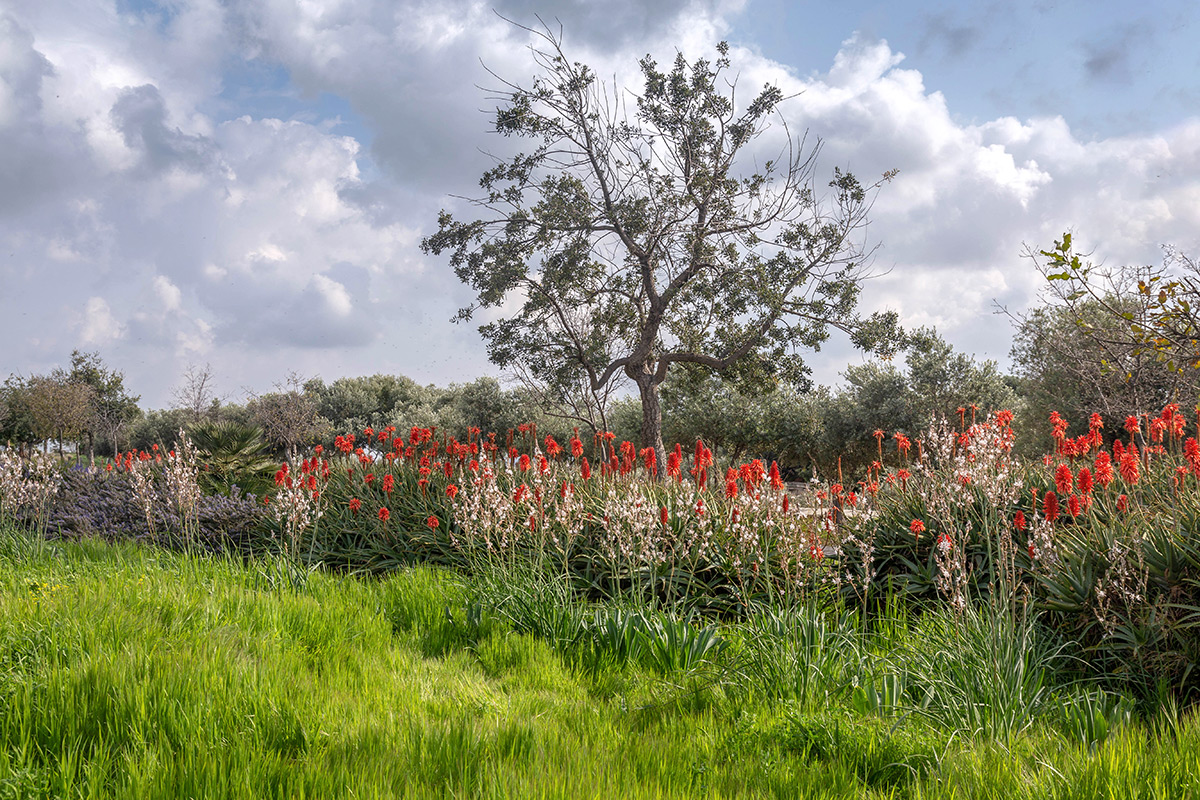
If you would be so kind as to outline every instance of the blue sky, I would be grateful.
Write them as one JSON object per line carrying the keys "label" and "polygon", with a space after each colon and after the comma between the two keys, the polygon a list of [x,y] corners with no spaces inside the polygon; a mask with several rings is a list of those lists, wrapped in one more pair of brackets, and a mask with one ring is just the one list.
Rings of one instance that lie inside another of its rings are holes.
{"label": "blue sky", "polygon": [[[327,378],[384,372],[442,384],[494,373],[474,330],[448,320],[470,297],[441,259],[424,256],[418,246],[454,195],[471,194],[496,142],[488,133],[487,67],[519,81],[531,75],[526,35],[497,17],[492,3],[358,0],[13,0],[0,7],[0,245],[0,334],[6,341],[0,374],[34,375],[64,364],[73,348],[99,351],[149,406],[165,406],[189,364],[211,364],[222,392],[234,400],[269,389],[290,372]],[[896,309],[907,326],[934,325],[962,351],[1006,361],[1011,323],[994,313],[997,303],[1019,312],[1037,302],[1038,276],[1020,254],[1025,245],[1046,246],[1067,227],[1109,264],[1157,262],[1164,244],[1200,251],[1200,9],[1189,2],[795,3],[782,0],[665,0],[661,3],[509,0],[493,4],[506,17],[531,23],[538,17],[562,22],[568,52],[619,80],[633,77],[639,56],[709,55],[714,42],[727,38],[743,85],[774,83],[795,96],[783,109],[790,126],[823,139],[822,169],[845,165],[866,178],[901,170],[876,201],[871,229],[881,275],[863,291],[864,310]],[[863,359],[843,341],[835,340],[809,360],[818,381],[833,384],[847,364]]]}
{"label": "blue sky", "polygon": [[1002,116],[1029,117],[1063,115],[1080,138],[1092,139],[1150,131],[1182,121],[1200,107],[1200,53],[1194,45],[1200,35],[1200,17],[1194,2],[1165,0],[1134,4],[1126,1],[1068,2],[881,2],[799,3],[786,0],[755,0],[734,18],[731,40],[758,48],[767,57],[791,65],[801,72],[825,70],[851,29],[871,38],[881,38],[906,55],[906,66],[922,71],[929,89],[943,93],[958,120],[975,123]]}

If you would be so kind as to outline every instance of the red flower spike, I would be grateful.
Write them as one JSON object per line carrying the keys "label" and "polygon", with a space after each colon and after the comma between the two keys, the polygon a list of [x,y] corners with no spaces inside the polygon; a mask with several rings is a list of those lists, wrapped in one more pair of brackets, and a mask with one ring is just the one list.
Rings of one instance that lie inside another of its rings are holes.
{"label": "red flower spike", "polygon": [[1047,491],[1043,499],[1043,512],[1046,519],[1051,523],[1055,522],[1059,514],[1059,505],[1057,495],[1052,491]]}
{"label": "red flower spike", "polygon": [[1074,480],[1070,467],[1065,464],[1061,464],[1057,469],[1055,475],[1055,482],[1057,491],[1061,495],[1069,495],[1072,491]]}

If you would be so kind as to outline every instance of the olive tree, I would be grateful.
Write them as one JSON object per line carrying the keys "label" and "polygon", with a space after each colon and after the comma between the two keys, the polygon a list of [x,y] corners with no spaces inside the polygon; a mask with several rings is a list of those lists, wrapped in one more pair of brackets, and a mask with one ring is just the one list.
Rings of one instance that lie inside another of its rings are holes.
{"label": "olive tree", "polygon": [[649,55],[639,62],[643,85],[639,94],[600,82],[590,67],[567,59],[559,35],[546,28],[531,32],[537,73],[527,86],[502,80],[494,132],[523,143],[526,151],[498,160],[481,178],[482,196],[469,200],[480,218],[461,220],[443,210],[437,231],[421,242],[426,253],[447,253],[457,276],[478,295],[456,318],[467,321],[480,309],[500,309],[500,316],[480,327],[491,361],[504,368],[516,366],[565,397],[581,384],[599,400],[615,380],[629,379],[637,388],[642,410],[640,440],[664,458],[659,388],[672,366],[687,364],[721,373],[747,385],[778,380],[803,383],[808,372],[801,353],[818,348],[834,328],[848,332],[856,346],[889,350],[896,339],[897,316],[890,312],[861,318],[855,309],[870,253],[861,236],[875,187],[864,187],[853,175],[835,168],[825,193],[815,177],[820,143],[792,135],[778,109],[786,99],[780,88],[768,85],[744,104],[729,73],[728,45],[718,44],[716,61],[678,57],[666,72]]}

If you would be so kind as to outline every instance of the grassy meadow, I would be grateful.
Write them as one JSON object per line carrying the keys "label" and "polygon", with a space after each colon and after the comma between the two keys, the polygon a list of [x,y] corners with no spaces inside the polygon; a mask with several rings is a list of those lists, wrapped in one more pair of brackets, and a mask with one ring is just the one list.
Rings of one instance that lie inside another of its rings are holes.
{"label": "grassy meadow", "polygon": [[1200,720],[1171,706],[1148,713],[1080,682],[1067,657],[1036,621],[1003,615],[909,615],[899,606],[864,621],[853,609],[811,605],[736,621],[686,625],[705,641],[671,628],[672,614],[638,611],[617,601],[557,603],[552,576],[514,569],[503,581],[432,566],[410,566],[375,579],[310,571],[298,578],[280,559],[195,556],[131,543],[49,542],[11,526],[3,530],[0,576],[0,797],[929,797],[1174,798],[1200,795]]}

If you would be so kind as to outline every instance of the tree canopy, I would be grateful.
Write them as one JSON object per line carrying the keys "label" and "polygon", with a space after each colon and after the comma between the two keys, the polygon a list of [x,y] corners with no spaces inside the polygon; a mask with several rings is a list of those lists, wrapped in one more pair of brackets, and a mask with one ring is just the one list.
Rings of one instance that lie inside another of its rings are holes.
{"label": "tree canopy", "polygon": [[[629,379],[637,386],[642,404],[641,441],[663,457],[658,389],[673,365],[688,364],[716,371],[745,384],[782,380],[803,385],[808,373],[802,353],[819,348],[833,327],[847,332],[857,346],[889,352],[898,340],[897,316],[890,312],[860,318],[855,309],[870,253],[861,236],[873,193],[849,173],[835,168],[826,193],[818,190],[815,161],[821,145],[792,135],[777,110],[785,98],[779,87],[767,86],[743,105],[729,76],[728,46],[720,43],[716,60],[677,58],[666,72],[648,55],[639,62],[644,85],[639,95],[600,81],[589,67],[566,58],[560,37],[543,28],[532,51],[538,72],[528,86],[504,81],[494,131],[527,144],[529,150],[501,160],[481,177],[482,196],[470,201],[482,217],[464,221],[443,210],[437,232],[422,241],[425,252],[447,253],[458,277],[476,292],[475,301],[458,313],[466,321],[481,309],[502,309],[502,316],[480,327],[492,361],[503,368],[520,365],[526,375],[566,397],[584,391],[600,402],[615,380]],[[782,134],[772,157],[763,152],[772,123]]]}

